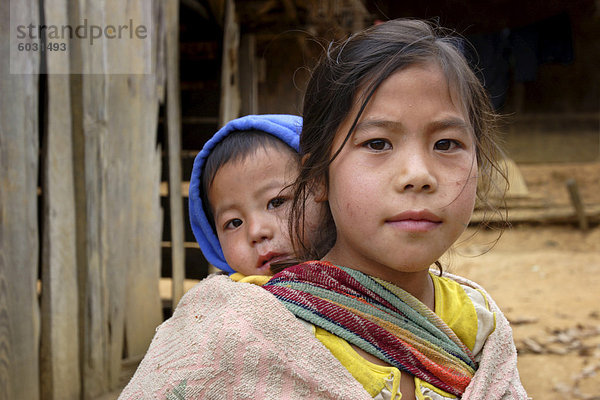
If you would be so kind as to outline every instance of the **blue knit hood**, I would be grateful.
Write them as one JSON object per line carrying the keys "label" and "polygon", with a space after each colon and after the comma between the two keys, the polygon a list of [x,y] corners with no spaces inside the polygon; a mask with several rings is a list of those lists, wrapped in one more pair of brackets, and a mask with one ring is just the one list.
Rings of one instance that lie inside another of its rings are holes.
{"label": "blue knit hood", "polygon": [[226,262],[217,236],[208,220],[205,209],[207,205],[203,204],[201,195],[202,187],[201,178],[206,159],[216,145],[229,134],[235,131],[256,130],[268,133],[280,139],[295,150],[299,152],[299,139],[302,126],[301,116],[283,115],[250,115],[233,120],[220,129],[204,146],[195,159],[192,171],[189,189],[189,210],[191,226],[196,239],[207,261],[216,267],[230,274],[235,272]]}

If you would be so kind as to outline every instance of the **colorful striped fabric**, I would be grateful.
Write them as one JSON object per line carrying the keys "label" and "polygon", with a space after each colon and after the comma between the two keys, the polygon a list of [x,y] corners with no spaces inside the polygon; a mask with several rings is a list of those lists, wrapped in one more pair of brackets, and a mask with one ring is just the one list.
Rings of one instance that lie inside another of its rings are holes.
{"label": "colorful striped fabric", "polygon": [[447,392],[461,396],[471,380],[477,367],[470,351],[444,322],[431,310],[412,295],[392,284],[352,269],[338,266],[322,261],[311,261],[288,268],[274,276],[263,288],[275,295],[293,314],[342,338],[384,361],[425,381]]}

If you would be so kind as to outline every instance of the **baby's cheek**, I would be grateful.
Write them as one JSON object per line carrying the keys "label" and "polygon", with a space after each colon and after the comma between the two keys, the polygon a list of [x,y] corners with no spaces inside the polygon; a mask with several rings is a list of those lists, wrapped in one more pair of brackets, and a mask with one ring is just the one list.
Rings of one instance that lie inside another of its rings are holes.
{"label": "baby's cheek", "polygon": [[241,249],[236,247],[236,243],[230,240],[221,241],[221,245],[223,252],[223,254],[227,262],[232,268],[237,270],[240,264],[240,260],[242,255]]}

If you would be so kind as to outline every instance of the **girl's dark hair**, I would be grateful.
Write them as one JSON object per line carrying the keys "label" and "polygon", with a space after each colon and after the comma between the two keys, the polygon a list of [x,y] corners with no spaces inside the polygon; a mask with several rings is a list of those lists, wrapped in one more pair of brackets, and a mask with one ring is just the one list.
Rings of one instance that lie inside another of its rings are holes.
{"label": "girl's dark hair", "polygon": [[255,130],[249,130],[245,131],[238,131],[232,132],[228,135],[214,147],[205,161],[201,176],[201,194],[202,200],[207,217],[216,235],[215,223],[212,209],[208,197],[209,190],[219,169],[229,162],[239,161],[243,161],[249,156],[255,154],[258,149],[263,149],[267,151],[271,149],[275,149],[279,151],[288,151],[299,163],[299,157],[295,150],[276,137],[266,132]]}
{"label": "girl's dark hair", "polygon": [[[417,20],[398,19],[386,22],[352,35],[344,41],[330,44],[314,69],[306,90],[303,107],[304,120],[300,143],[301,154],[303,162],[299,176],[295,183],[289,221],[290,235],[295,238],[299,260],[320,259],[330,250],[336,239],[335,225],[328,205],[319,231],[323,239],[313,243],[304,242],[304,211],[307,198],[318,191],[319,187],[328,187],[328,168],[348,140],[368,102],[382,82],[395,72],[416,64],[437,63],[443,71],[448,81],[453,102],[463,108],[473,129],[476,142],[476,150],[480,179],[477,192],[478,200],[492,210],[496,210],[487,200],[487,194],[492,187],[492,175],[499,173],[504,177],[498,163],[502,151],[496,142],[495,116],[486,92],[464,57],[461,48],[466,42],[433,23]],[[336,132],[344,120],[349,117],[355,101],[360,102],[359,110],[341,146],[332,150],[332,145]]]}

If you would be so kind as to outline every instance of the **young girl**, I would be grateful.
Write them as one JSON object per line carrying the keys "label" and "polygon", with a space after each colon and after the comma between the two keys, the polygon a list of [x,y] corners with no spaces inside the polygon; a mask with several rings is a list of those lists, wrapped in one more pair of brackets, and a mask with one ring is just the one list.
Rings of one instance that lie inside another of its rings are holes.
{"label": "young girl", "polygon": [[[323,222],[321,232],[329,232],[330,246],[304,246],[304,259],[313,260],[289,268],[274,276],[263,288],[274,294],[295,316],[310,323],[313,332],[372,397],[389,399],[526,398],[516,367],[516,355],[509,325],[488,295],[476,285],[458,277],[443,276],[439,259],[467,228],[477,195],[484,201],[498,151],[491,127],[492,111],[483,88],[464,59],[455,41],[423,21],[397,20],[375,26],[330,49],[314,71],[305,96],[301,148],[304,165],[297,181],[291,219],[292,233],[301,234],[304,204],[309,194],[328,205],[329,215]],[[439,275],[429,270],[433,263],[439,266]],[[328,250],[320,254],[310,249],[322,247]]]}
{"label": "young girl", "polygon": [[296,185],[291,217],[292,232],[301,242],[304,236],[305,204],[316,198],[329,210],[319,232],[325,239],[299,247],[306,262],[284,269],[263,286],[233,282],[226,276],[211,276],[202,282],[202,290],[189,290],[181,300],[172,318],[159,327],[148,352],[120,398],[201,399],[442,399],[526,399],[516,366],[516,352],[508,322],[491,298],[478,285],[450,274],[432,273],[429,269],[457,239],[469,222],[477,194],[484,201],[486,182],[494,169],[496,148],[488,120],[492,115],[485,92],[458,50],[456,42],[425,22],[398,20],[377,25],[328,50],[309,81],[304,106],[304,121],[300,146],[304,162]]}

